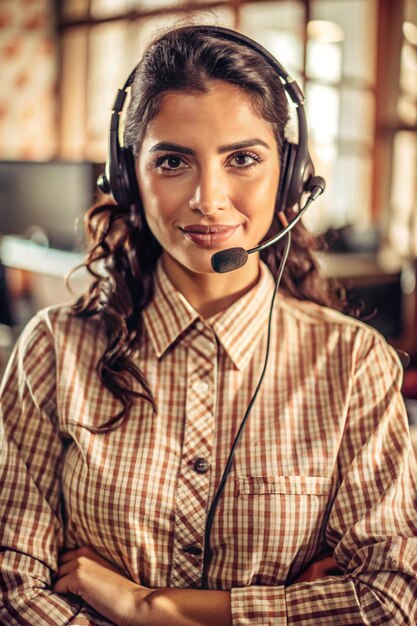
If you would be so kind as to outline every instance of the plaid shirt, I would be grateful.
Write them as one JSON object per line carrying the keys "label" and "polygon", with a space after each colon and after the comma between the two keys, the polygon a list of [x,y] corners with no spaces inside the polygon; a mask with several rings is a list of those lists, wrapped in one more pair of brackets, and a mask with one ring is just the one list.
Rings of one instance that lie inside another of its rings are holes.
{"label": "plaid shirt", "polygon": [[[124,424],[112,431],[98,434],[91,431],[120,410],[121,404],[100,384],[95,368],[107,342],[99,319],[75,319],[66,306],[41,311],[24,330],[8,366],[2,386],[1,501],[1,622],[10,625],[70,624],[79,626],[110,623],[85,605],[50,591],[60,549],[89,544],[133,579],[149,587],[200,587],[206,513],[226,462],[235,435],[260,375],[266,350],[266,331],[273,281],[264,265],[257,285],[225,311],[205,321],[171,285],[160,265],[156,274],[156,295],[144,314],[145,333],[135,361],[145,373],[159,408],[155,415],[148,401],[136,399]],[[280,292],[274,309],[270,358],[266,376],[238,447],[232,469],[215,516],[211,534],[212,559],[209,571],[209,588],[231,590],[233,625],[283,625],[417,624],[417,504],[416,470],[401,393],[401,367],[395,353],[376,332],[359,322],[315,304],[297,301]],[[344,575],[291,584],[300,571],[326,548],[330,548]]]}

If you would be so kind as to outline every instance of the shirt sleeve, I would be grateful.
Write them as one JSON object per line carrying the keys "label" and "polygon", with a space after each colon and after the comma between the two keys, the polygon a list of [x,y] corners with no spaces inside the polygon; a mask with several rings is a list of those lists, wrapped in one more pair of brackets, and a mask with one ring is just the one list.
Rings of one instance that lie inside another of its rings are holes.
{"label": "shirt sleeve", "polygon": [[21,336],[7,367],[0,391],[0,536],[1,540],[0,559],[0,624],[25,626],[56,625],[88,626],[110,623],[102,618],[91,620],[91,613],[87,608],[51,591],[52,578],[57,571],[58,553],[64,543],[60,483],[60,472],[63,460],[64,448],[57,424],[55,358],[52,337],[46,317],[40,314],[28,324]]}
{"label": "shirt sleeve", "polygon": [[287,586],[268,587],[264,586],[232,589],[232,612],[233,626],[260,625],[294,626],[381,625],[417,625],[417,470],[415,457],[411,446],[407,416],[400,391],[402,370],[394,351],[374,333],[365,333],[358,342],[358,365],[354,374],[348,415],[338,455],[338,489],[330,513],[325,531],[326,542],[333,550],[333,556],[344,573],[341,577],[329,576],[316,581],[297,583]]}

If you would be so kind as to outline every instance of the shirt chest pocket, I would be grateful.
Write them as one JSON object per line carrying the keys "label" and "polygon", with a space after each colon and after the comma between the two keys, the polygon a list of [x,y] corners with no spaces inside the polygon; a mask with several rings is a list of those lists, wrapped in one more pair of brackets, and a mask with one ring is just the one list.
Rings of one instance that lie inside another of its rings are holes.
{"label": "shirt chest pocket", "polygon": [[230,494],[228,518],[234,522],[229,526],[235,530],[228,535],[230,542],[229,547],[236,553],[242,555],[246,566],[252,573],[250,584],[275,584],[285,581],[290,570],[296,562],[304,560],[307,556],[323,538],[326,515],[332,492],[332,481],[331,477],[311,476],[281,476],[241,476],[235,477],[233,488],[235,493]]}
{"label": "shirt chest pocket", "polygon": [[302,496],[329,496],[331,491],[332,479],[328,477],[304,476],[260,476],[236,477],[235,482],[235,496],[275,495]]}
{"label": "shirt chest pocket", "polygon": [[234,488],[234,505],[237,517],[247,517],[257,528],[260,534],[264,532],[276,534],[276,540],[284,538],[295,545],[312,541],[322,528],[323,522],[332,490],[332,481],[331,477],[306,476],[246,476],[236,477]]}

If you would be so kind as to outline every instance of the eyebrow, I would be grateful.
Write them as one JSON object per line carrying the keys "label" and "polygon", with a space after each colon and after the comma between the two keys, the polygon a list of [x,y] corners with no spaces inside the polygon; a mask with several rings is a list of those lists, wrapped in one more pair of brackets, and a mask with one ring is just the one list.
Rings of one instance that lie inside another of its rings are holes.
{"label": "eyebrow", "polygon": [[[217,151],[219,153],[223,153],[235,150],[261,145],[270,150],[270,146],[262,140],[258,138],[254,138],[230,144],[221,146],[220,145]],[[162,150],[177,152],[189,155],[195,155],[195,151],[190,148],[173,143],[167,142],[159,142],[150,148],[149,152],[154,152]]]}

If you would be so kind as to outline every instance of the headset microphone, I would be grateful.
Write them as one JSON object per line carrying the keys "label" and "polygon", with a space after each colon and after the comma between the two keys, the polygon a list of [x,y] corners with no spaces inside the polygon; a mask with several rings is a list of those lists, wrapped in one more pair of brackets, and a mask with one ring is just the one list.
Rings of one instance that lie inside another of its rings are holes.
{"label": "headset microphone", "polygon": [[238,269],[247,263],[248,255],[264,249],[277,242],[287,234],[299,221],[308,207],[325,189],[325,182],[323,178],[318,176],[313,176],[308,183],[309,196],[306,202],[293,219],[276,235],[269,239],[265,242],[249,250],[239,247],[232,248],[220,251],[214,254],[211,259],[211,264],[214,271],[218,273],[224,273]]}

